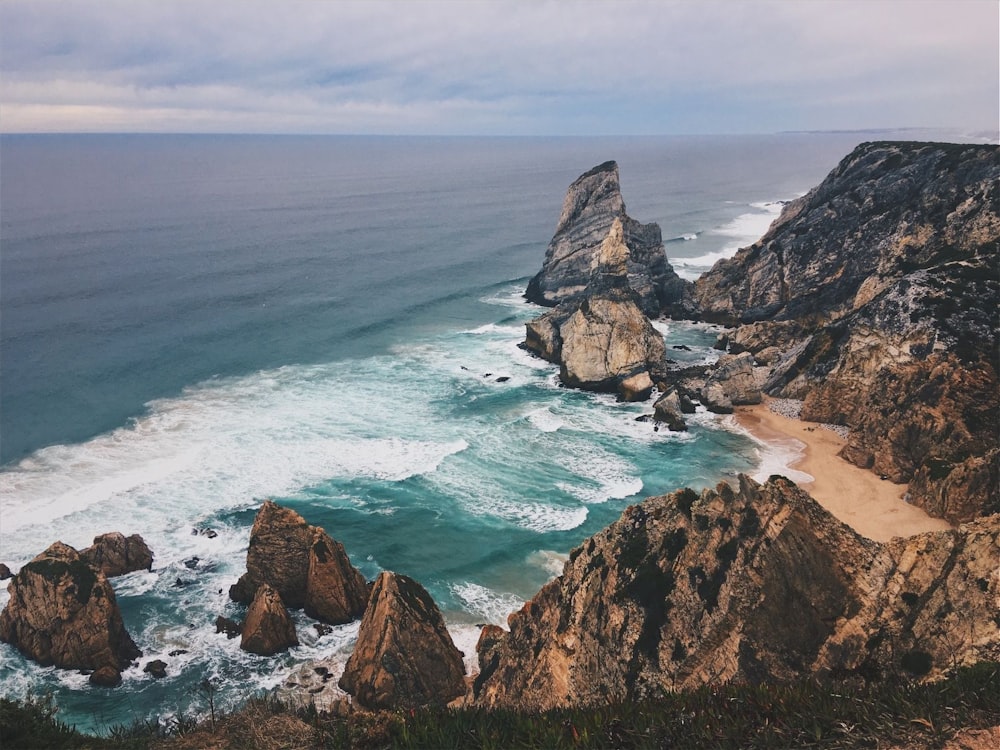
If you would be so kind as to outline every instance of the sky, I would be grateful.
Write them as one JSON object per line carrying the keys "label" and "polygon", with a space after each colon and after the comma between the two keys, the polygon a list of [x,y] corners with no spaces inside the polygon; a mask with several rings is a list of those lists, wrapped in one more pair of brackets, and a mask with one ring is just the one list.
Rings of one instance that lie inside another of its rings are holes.
{"label": "sky", "polygon": [[381,1],[315,0],[0,0],[0,132],[181,132],[502,135],[627,135],[926,128],[995,133],[1000,119],[1000,4],[995,0],[629,0]]}

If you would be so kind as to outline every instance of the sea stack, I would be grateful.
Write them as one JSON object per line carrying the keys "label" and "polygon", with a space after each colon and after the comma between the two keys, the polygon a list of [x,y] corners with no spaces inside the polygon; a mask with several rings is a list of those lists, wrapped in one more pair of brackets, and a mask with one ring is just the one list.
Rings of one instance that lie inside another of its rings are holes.
{"label": "sea stack", "polygon": [[590,282],[594,259],[616,220],[621,221],[623,242],[629,249],[626,272],[629,286],[635,291],[638,305],[647,316],[655,317],[665,311],[683,307],[691,285],[679,278],[667,262],[660,227],[654,223],[643,224],[628,216],[620,189],[618,164],[614,161],[607,161],[586,172],[574,181],[568,189],[554,235],[547,248],[542,268],[529,282],[525,295],[529,301],[549,307],[580,300]]}
{"label": "sea stack", "polygon": [[625,243],[624,224],[620,218],[615,218],[606,236],[591,259],[588,280],[584,292],[527,324],[524,347],[542,358],[560,365],[560,378],[565,385],[589,390],[615,392],[627,400],[642,400],[648,397],[654,385],[653,376],[665,367],[665,349],[662,336],[655,330],[641,308],[638,293],[631,287],[628,270],[631,251]]}
{"label": "sea stack", "polygon": [[60,542],[56,542],[21,568],[9,585],[10,599],[0,616],[0,640],[12,644],[27,656],[44,666],[53,665],[62,668],[92,670],[92,683],[104,686],[118,684],[122,670],[142,654],[125,628],[113,590],[104,573],[88,564],[75,549]]}

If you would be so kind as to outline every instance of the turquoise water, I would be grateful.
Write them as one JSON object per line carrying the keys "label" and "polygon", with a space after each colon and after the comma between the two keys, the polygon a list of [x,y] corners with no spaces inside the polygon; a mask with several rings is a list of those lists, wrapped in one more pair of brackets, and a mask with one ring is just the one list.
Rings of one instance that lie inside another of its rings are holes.
{"label": "turquoise water", "polygon": [[[460,646],[471,657],[480,622],[498,623],[558,572],[571,547],[618,517],[627,504],[683,486],[705,487],[771,460],[726,421],[703,412],[693,417],[689,433],[673,434],[636,419],[651,407],[560,388],[556,369],[518,349],[524,322],[541,311],[520,298],[528,278],[538,269],[568,184],[591,165],[617,158],[631,216],[661,223],[670,260],[689,277],[760,235],[786,200],[816,184],[857,139],[843,135],[734,138],[592,139],[415,139],[126,136],[2,137],[2,421],[4,467],[0,471],[0,558],[15,570],[57,538],[80,548],[110,529],[142,534],[155,553],[154,570],[114,579],[127,627],[144,653],[118,690],[93,690],[83,674],[37,667],[6,645],[0,646],[0,685],[7,696],[52,691],[65,719],[94,730],[142,718],[205,709],[195,686],[206,676],[217,682],[221,706],[280,685],[293,664],[311,658],[347,656],[357,625],[319,636],[302,613],[296,615],[301,646],[275,659],[248,655],[213,629],[216,615],[243,616],[225,593],[243,570],[250,525],[263,497],[291,506],[339,540],[368,578],[387,568],[419,579],[439,603]],[[672,357],[685,362],[710,361],[716,331],[702,325],[658,322]],[[168,678],[154,682],[141,668],[157,657],[167,662]],[[219,532],[215,539],[191,532],[204,526]]]}

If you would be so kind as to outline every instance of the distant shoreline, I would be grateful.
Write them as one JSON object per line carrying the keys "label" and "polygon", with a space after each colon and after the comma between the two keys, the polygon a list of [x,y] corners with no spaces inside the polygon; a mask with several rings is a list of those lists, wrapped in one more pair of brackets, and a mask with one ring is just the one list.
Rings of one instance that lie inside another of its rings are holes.
{"label": "distant shoreline", "polygon": [[833,515],[862,535],[876,541],[885,542],[896,536],[909,536],[929,531],[947,530],[953,527],[945,521],[929,516],[925,511],[902,500],[908,487],[880,479],[876,474],[851,464],[837,455],[846,442],[840,435],[817,425],[780,415],[770,410],[766,401],[759,405],[737,407],[734,414],[735,422],[760,443],[767,445],[795,439],[804,445],[802,456],[791,461],[789,467],[813,477],[811,482],[800,477],[797,483]]}

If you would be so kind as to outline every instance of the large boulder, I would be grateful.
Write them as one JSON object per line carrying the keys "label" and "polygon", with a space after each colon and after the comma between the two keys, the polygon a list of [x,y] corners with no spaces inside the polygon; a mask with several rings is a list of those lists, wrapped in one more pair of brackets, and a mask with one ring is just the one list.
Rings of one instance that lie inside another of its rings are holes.
{"label": "large boulder", "polygon": [[121,532],[110,532],[94,538],[92,546],[80,551],[80,557],[109,577],[113,577],[140,570],[152,570],[153,554],[141,536],[136,534],[125,537]]}
{"label": "large boulder", "polygon": [[[716,398],[710,399],[717,402],[726,401],[731,412],[733,406],[759,404],[762,400],[762,393],[755,374],[753,355],[748,352],[737,354],[725,354],[721,356],[707,378],[705,388],[706,392],[721,393],[723,399]],[[711,409],[711,404],[705,404]]]}
{"label": "large boulder", "polygon": [[683,406],[678,392],[672,389],[654,402],[654,419],[658,422],[664,423],[670,431],[687,431],[687,425],[683,415]]}
{"label": "large boulder", "polygon": [[299,644],[293,623],[278,592],[265,582],[259,586],[242,627],[241,649],[263,656],[270,656]]}
{"label": "large boulder", "polygon": [[623,240],[630,250],[627,271],[629,286],[635,291],[639,305],[646,314],[654,316],[673,307],[682,305],[689,294],[689,284],[677,276],[667,261],[659,227],[656,223],[643,224],[627,216],[620,190],[618,164],[612,160],[592,168],[572,183],[568,189],[554,235],[548,246],[542,268],[530,281],[525,295],[529,301],[552,307],[565,302],[577,301],[583,296],[589,283],[593,260],[614,222],[618,221],[623,226]]}
{"label": "large boulder", "polygon": [[370,602],[360,626],[357,642],[339,682],[340,687],[352,695],[364,707],[374,709],[411,708],[427,705],[444,705],[465,693],[463,654],[454,646],[437,605],[424,588],[410,577],[384,571],[375,581]]}
{"label": "large boulder", "polygon": [[230,598],[249,605],[262,584],[268,584],[278,592],[286,606],[295,609],[304,607],[309,615],[333,624],[341,624],[359,618],[363,613],[367,602],[368,587],[363,575],[352,566],[342,545],[331,538],[321,528],[309,525],[298,513],[267,500],[258,512],[252,529],[247,557],[247,572],[230,589]]}
{"label": "large boulder", "polygon": [[995,562],[1000,558],[1000,515],[955,530],[923,534],[882,544],[860,537],[788,480],[775,476],[763,485],[741,476],[737,491],[725,484],[699,494],[687,489],[628,508],[620,519],[573,551],[563,573],[508,619],[509,632],[484,634],[479,649],[481,673],[475,684],[475,701],[482,706],[544,709],[567,705],[603,705],[732,680],[756,682],[825,674],[858,675],[870,679],[900,671],[931,677],[953,667],[1000,658],[1000,625],[996,618],[996,599],[1000,591]]}
{"label": "large boulder", "polygon": [[28,657],[44,666],[101,671],[98,680],[106,684],[115,684],[121,671],[141,653],[125,628],[113,590],[105,575],[87,563],[74,548],[56,541],[46,550],[21,568],[8,585],[10,600],[0,616],[0,640],[12,644]]}

